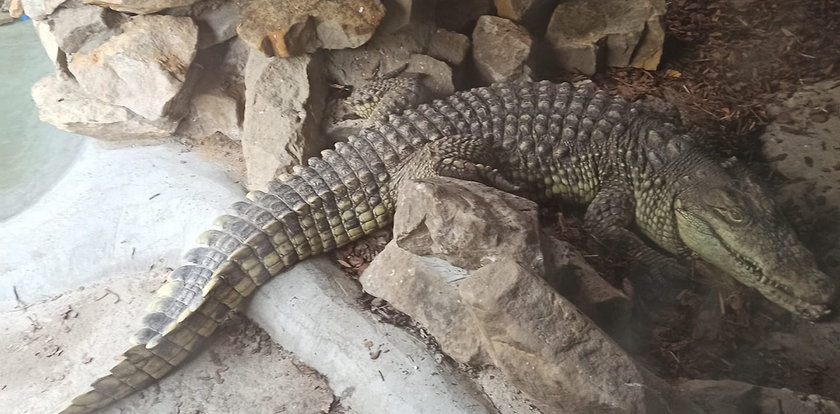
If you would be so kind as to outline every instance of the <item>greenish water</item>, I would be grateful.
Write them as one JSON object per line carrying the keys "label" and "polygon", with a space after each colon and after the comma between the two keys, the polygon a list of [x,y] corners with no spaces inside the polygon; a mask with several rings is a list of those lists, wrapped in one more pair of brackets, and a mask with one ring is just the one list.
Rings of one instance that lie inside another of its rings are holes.
{"label": "greenish water", "polygon": [[61,131],[39,120],[37,109],[30,96],[30,90],[35,81],[53,71],[53,65],[42,48],[31,22],[17,22],[0,27],[0,114],[0,221],[20,212],[36,201],[58,181],[72,164],[83,142],[83,137]]}

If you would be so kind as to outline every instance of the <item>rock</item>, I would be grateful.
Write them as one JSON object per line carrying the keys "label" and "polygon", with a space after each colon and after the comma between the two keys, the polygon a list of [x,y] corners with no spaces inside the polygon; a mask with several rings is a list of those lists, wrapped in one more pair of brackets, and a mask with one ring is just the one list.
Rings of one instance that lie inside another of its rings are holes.
{"label": "rock", "polygon": [[493,9],[492,0],[438,0],[435,13],[437,26],[444,29],[464,33],[469,33],[472,29],[479,17],[483,15],[492,14]]}
{"label": "rock", "polygon": [[476,321],[494,365],[504,373],[506,379],[523,391],[549,407],[545,412],[592,413],[646,413],[691,412],[682,410],[670,411],[657,388],[661,384],[648,380],[643,371],[619,346],[567,300],[550,288],[547,283],[508,257],[474,271],[460,286],[461,297]]}
{"label": "rock", "polygon": [[542,247],[546,260],[546,271],[545,278],[547,282],[597,324],[614,338],[623,337],[631,319],[633,308],[632,301],[623,293],[604,280],[568,242],[558,240],[543,233]]}
{"label": "rock", "polygon": [[232,83],[220,72],[209,72],[202,75],[198,81],[189,101],[189,113],[184,118],[178,128],[178,135],[202,139],[216,134],[220,134],[229,139],[237,140],[241,138],[244,114],[244,85]]}
{"label": "rock", "polygon": [[708,412],[719,414],[738,414],[746,411],[760,413],[832,414],[840,414],[840,405],[835,402],[813,394],[809,395],[792,391],[788,389],[781,389],[767,388],[731,380],[691,380],[680,384],[679,388],[689,397]]}
{"label": "rock", "polygon": [[21,17],[24,13],[22,2],[22,0],[11,0],[8,5],[9,15],[16,19]]}
{"label": "rock", "polygon": [[472,318],[460,301],[458,286],[467,276],[468,270],[452,265],[441,259],[429,256],[420,256],[399,247],[396,242],[392,241],[374,259],[359,280],[365,291],[372,295],[386,299],[389,303],[401,311],[408,314],[427,329],[437,340],[444,352],[459,363],[478,365],[489,362],[481,345],[480,335]]}
{"label": "rock", "polygon": [[455,90],[453,82],[453,75],[452,70],[446,63],[423,54],[414,54],[410,57],[406,71],[408,73],[416,73],[426,75],[421,78],[421,84],[430,91],[432,95],[439,97],[451,95]]}
{"label": "rock", "polygon": [[15,18],[5,13],[0,13],[0,26],[12,23],[16,20]]}
{"label": "rock", "polygon": [[41,20],[33,20],[33,25],[44,50],[49,58],[54,64],[58,72],[63,74],[67,69],[67,63],[66,56],[63,50],[61,50],[58,43],[59,41],[51,30],[48,22]]}
{"label": "rock", "polygon": [[57,10],[49,19],[53,32],[58,41],[60,48],[67,53],[87,52],[101,45],[117,32],[117,27],[126,19],[123,15],[108,9],[91,5],[80,5],[76,7],[64,7]]}
{"label": "rock", "polygon": [[525,29],[509,20],[493,16],[482,16],[478,20],[472,35],[473,43],[473,59],[481,79],[486,83],[500,82],[507,80],[522,80],[530,77],[530,69],[524,64],[531,52],[531,37]]}
{"label": "rock", "polygon": [[469,52],[471,43],[469,37],[460,33],[453,32],[442,29],[438,29],[432,36],[429,43],[427,54],[437,59],[442,60],[454,66],[461,65],[464,61]]}
{"label": "rock", "polygon": [[179,123],[165,118],[153,120],[146,119],[121,106],[111,105],[83,94],[78,84],[73,79],[61,79],[55,76],[47,76],[36,82],[32,89],[32,97],[38,107],[40,119],[65,131],[107,140],[121,140],[129,138],[140,139],[153,139],[171,136]]}
{"label": "rock", "polygon": [[201,0],[82,0],[86,3],[105,7],[122,12],[137,14],[145,14],[154,13],[166,9],[191,5]]}
{"label": "rock", "polygon": [[524,26],[529,29],[532,33],[539,34],[544,33],[546,27],[554,9],[560,0],[494,0],[496,11],[498,16],[511,20]]}
{"label": "rock", "polygon": [[664,37],[662,19],[665,9],[664,0],[636,0],[632,1],[618,0],[595,1],[587,0],[573,0],[561,3],[555,8],[545,34],[545,40],[555,56],[555,62],[561,69],[591,75],[605,65],[622,67],[631,66],[652,70],[656,69],[661,56]]}
{"label": "rock", "polygon": [[240,19],[240,9],[239,2],[224,0],[204,0],[189,6],[167,10],[166,14],[177,16],[187,16],[192,18],[199,28],[197,49],[204,49],[222,43],[236,36],[236,27]]}
{"label": "rock", "polygon": [[320,55],[308,55],[286,59],[265,57],[262,53],[252,50],[245,70],[246,102],[242,143],[250,189],[265,189],[268,182],[279,172],[301,163],[309,157],[317,155],[327,144],[320,131],[320,125],[325,103],[327,83],[320,68],[324,65]]}
{"label": "rock", "polygon": [[123,106],[142,116],[152,120],[171,115],[176,118],[182,116],[181,99],[188,91],[187,74],[196,52],[197,28],[190,18],[156,15],[137,16],[122,26],[123,32],[88,53],[76,54],[68,67],[85,92],[109,104]]}
{"label": "rock", "polygon": [[500,254],[507,255],[533,271],[542,274],[545,265],[542,252],[538,247],[540,233],[536,203],[474,182],[456,180],[434,179],[421,182],[410,181],[401,187],[397,205],[398,216],[394,222],[394,239],[398,246],[419,255],[434,255],[462,268],[475,269],[498,259]]}
{"label": "rock", "polygon": [[[67,0],[22,0],[20,3],[25,14],[33,20],[43,20]],[[14,15],[15,8],[10,7],[10,14]],[[19,15],[14,17],[21,17]]]}
{"label": "rock", "polygon": [[472,55],[479,74],[483,82],[490,83],[508,80],[519,80],[529,78],[530,70],[525,63],[530,54],[532,41],[527,31],[509,20],[493,16],[482,16],[478,21],[472,35],[473,43]]}
{"label": "rock", "polygon": [[423,53],[433,32],[434,28],[429,22],[413,22],[401,30],[386,36],[375,36],[367,43],[359,48],[353,49],[332,50],[327,52],[327,72],[329,77],[336,82],[345,85],[361,86],[370,80],[395,70],[407,64],[412,55]]}
{"label": "rock", "polygon": [[240,23],[237,30],[240,37],[252,47],[270,56],[290,57],[312,52],[318,48],[333,49],[354,48],[362,45],[370,39],[385,14],[385,7],[377,0],[350,0],[339,2],[324,0],[253,0],[243,5]]}

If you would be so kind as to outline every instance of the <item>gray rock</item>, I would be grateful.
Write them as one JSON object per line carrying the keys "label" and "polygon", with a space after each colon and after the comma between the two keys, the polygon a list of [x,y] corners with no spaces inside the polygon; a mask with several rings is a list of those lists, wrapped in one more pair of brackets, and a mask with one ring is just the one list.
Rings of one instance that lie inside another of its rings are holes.
{"label": "gray rock", "polygon": [[107,140],[142,139],[155,139],[170,136],[175,130],[179,123],[165,118],[150,120],[136,114],[125,107],[109,104],[88,96],[81,92],[79,85],[73,79],[61,79],[55,76],[47,76],[36,82],[32,89],[32,96],[39,110],[40,119],[65,131]]}
{"label": "gray rock", "polygon": [[481,16],[478,20],[472,35],[473,45],[472,54],[476,67],[483,82],[488,83],[526,79],[530,77],[530,69],[525,65],[531,51],[532,41],[526,29],[509,20],[493,16]]}
{"label": "gray rock", "polygon": [[652,70],[656,69],[661,56],[664,39],[664,31],[661,20],[665,10],[664,0],[636,0],[632,1],[616,0],[601,1],[581,0],[562,2],[555,8],[545,34],[545,40],[548,46],[555,55],[555,62],[561,69],[591,75],[604,66],[631,66]]}
{"label": "gray rock", "polygon": [[268,182],[279,172],[286,171],[294,165],[298,165],[308,158],[316,155],[328,144],[319,130],[325,103],[327,83],[323,76],[321,56],[316,54],[290,58],[269,58],[252,48],[245,72],[246,102],[242,143],[250,189],[265,189]]}
{"label": "gray rock", "polygon": [[454,66],[462,65],[469,52],[471,44],[469,37],[460,33],[450,31],[443,29],[438,29],[431,37],[428,47],[427,54],[437,59],[442,60]]}
{"label": "gray rock", "polygon": [[367,43],[359,48],[327,51],[327,73],[330,78],[340,84],[358,86],[363,85],[372,79],[397,69],[406,64],[414,54],[423,54],[435,28],[429,23],[420,21],[412,23],[397,32],[387,35],[375,36]]}
{"label": "gray rock", "polygon": [[74,55],[68,67],[85,92],[109,104],[123,106],[140,115],[152,120],[167,116],[178,118],[179,113],[183,116],[181,105],[182,95],[188,93],[188,72],[196,53],[197,28],[190,18],[156,15],[137,16],[122,26],[123,32],[91,51]]}
{"label": "gray rock", "polygon": [[813,394],[809,395],[792,391],[788,389],[781,389],[767,388],[741,382],[729,380],[691,380],[680,384],[679,388],[691,399],[708,412],[719,414],[737,414],[746,412],[763,413],[831,414],[840,414],[840,405],[835,402]]}
{"label": "gray rock", "polygon": [[236,28],[240,18],[240,2],[224,0],[205,0],[188,6],[165,10],[165,14],[176,16],[187,16],[193,18],[199,29],[197,49],[204,49],[222,43],[236,36]]}
{"label": "gray rock", "polygon": [[244,85],[233,83],[221,72],[212,71],[202,74],[195,87],[189,103],[189,111],[182,121],[177,131],[178,135],[200,139],[219,134],[229,139],[237,140],[241,139],[244,114]]}
{"label": "gray rock", "polygon": [[432,95],[440,97],[451,95],[455,90],[453,82],[453,75],[451,67],[446,63],[427,55],[419,54],[412,54],[408,62],[406,72],[411,73],[423,74],[420,82]]}
{"label": "gray rock", "polygon": [[100,6],[127,13],[142,14],[154,13],[165,9],[186,6],[196,3],[201,0],[82,0],[86,3]]}
{"label": "gray rock", "polygon": [[0,26],[12,23],[16,20],[15,18],[11,16],[6,13],[0,13]]}
{"label": "gray rock", "polygon": [[21,3],[24,13],[33,20],[43,20],[62,4],[66,2],[66,0],[22,0]]}
{"label": "gray rock", "polygon": [[243,5],[240,22],[237,30],[240,37],[252,47],[270,56],[290,57],[312,52],[318,48],[333,49],[354,48],[362,45],[370,39],[385,14],[385,9],[379,0],[350,0],[338,2],[327,0],[252,0]]}
{"label": "gray rock", "polygon": [[663,386],[655,380],[649,380],[641,368],[611,339],[567,300],[558,294],[543,280],[511,259],[506,258],[477,269],[460,286],[461,297],[478,324],[488,351],[495,365],[505,374],[506,379],[523,391],[550,408],[550,412],[589,413],[666,413],[670,410],[664,396],[657,388]]}
{"label": "gray rock", "polygon": [[553,287],[614,338],[623,337],[631,319],[633,308],[632,300],[605,280],[586,261],[581,254],[568,243],[544,234],[541,245],[546,259],[546,270],[545,279]]}
{"label": "gray rock", "polygon": [[401,189],[397,203],[397,216],[394,223],[394,239],[398,246],[419,255],[434,255],[462,268],[475,269],[504,257],[510,257],[536,273],[542,274],[545,267],[542,251],[538,248],[540,233],[536,203],[474,182],[457,180],[435,179],[421,182],[409,181]]}
{"label": "gray rock", "polygon": [[[437,360],[424,344],[399,328],[376,320],[370,313],[359,309],[358,298],[361,294],[356,283],[350,280],[328,259],[321,257],[298,264],[282,276],[273,279],[255,293],[247,314],[257,322],[284,348],[294,353],[300,360],[316,369],[328,378],[330,386],[344,405],[350,407],[349,413],[488,414],[498,412],[462,373]],[[290,409],[289,412],[316,412]]]}
{"label": "gray rock", "polygon": [[91,5],[80,5],[76,7],[66,7],[58,9],[55,13],[50,16],[49,21],[53,32],[58,41],[59,47],[66,53],[86,52],[101,45],[116,33],[116,27],[126,19],[123,15],[108,9]]}
{"label": "gray rock", "polygon": [[478,18],[483,15],[492,14],[493,10],[492,0],[438,0],[435,13],[437,26],[444,29],[458,32],[467,33],[471,31]]}
{"label": "gray rock", "polygon": [[44,20],[33,20],[33,26],[38,36],[44,50],[49,58],[55,66],[58,73],[67,74],[67,57],[63,50],[59,46],[59,40],[50,28],[49,22]]}
{"label": "gray rock", "polygon": [[468,276],[468,270],[452,265],[445,261],[436,257],[416,255],[400,247],[392,240],[375,258],[359,280],[365,291],[375,296],[386,299],[389,303],[401,311],[410,315],[427,329],[437,340],[444,352],[459,363],[478,365],[489,362],[481,345],[480,335],[477,327],[460,300],[458,285]]}

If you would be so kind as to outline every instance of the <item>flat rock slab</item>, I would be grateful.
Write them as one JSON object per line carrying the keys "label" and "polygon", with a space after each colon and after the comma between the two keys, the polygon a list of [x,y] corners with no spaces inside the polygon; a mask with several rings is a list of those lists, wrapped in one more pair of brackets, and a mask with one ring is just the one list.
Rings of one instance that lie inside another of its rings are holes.
{"label": "flat rock slab", "polygon": [[[0,361],[5,373],[0,380],[0,406],[13,409],[15,413],[46,413],[59,411],[77,394],[87,390],[90,382],[108,371],[128,344],[128,338],[138,326],[146,305],[165,278],[165,272],[145,272],[124,275],[87,286],[23,310],[0,312]],[[308,369],[270,341],[266,335],[255,328],[243,329],[228,327],[217,333],[204,352],[158,384],[102,410],[100,414],[157,413],[236,413],[247,407],[248,413],[304,413],[327,412],[333,401],[332,391],[321,376]]]}
{"label": "flat rock slab", "polygon": [[445,364],[439,364],[425,345],[398,327],[378,322],[369,312],[361,309],[356,299],[360,292],[357,284],[346,278],[327,258],[317,258],[299,264],[258,290],[247,313],[285,349],[292,352],[305,363],[324,374],[344,407],[355,413],[371,413],[465,413],[476,414],[497,412],[468,379]]}
{"label": "flat rock slab", "polygon": [[152,267],[175,266],[184,248],[192,245],[195,237],[208,228],[214,218],[224,212],[224,207],[243,197],[243,190],[227,176],[223,170],[191,153],[181,153],[181,148],[175,145],[108,150],[101,148],[89,141],[82,148],[75,163],[61,180],[33,206],[1,223],[4,240],[15,240],[14,244],[0,250],[0,310],[8,310],[16,305],[14,289],[25,303],[31,304],[60,293],[117,273],[147,271]]}

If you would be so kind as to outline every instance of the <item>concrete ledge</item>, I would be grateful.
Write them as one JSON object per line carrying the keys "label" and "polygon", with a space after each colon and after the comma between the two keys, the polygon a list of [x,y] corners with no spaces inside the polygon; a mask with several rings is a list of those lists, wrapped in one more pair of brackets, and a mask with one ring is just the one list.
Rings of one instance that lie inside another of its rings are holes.
{"label": "concrete ledge", "polygon": [[[273,339],[285,349],[291,351],[302,361],[325,375],[334,391],[341,399],[342,404],[352,412],[368,414],[387,413],[492,413],[497,412],[468,379],[444,365],[436,363],[433,356],[424,345],[399,328],[378,322],[369,313],[360,309],[355,299],[360,293],[355,283],[346,278],[339,269],[325,258],[316,258],[299,264],[261,288],[254,297],[247,314],[269,333]],[[382,351],[376,359],[371,358],[371,351]],[[370,349],[364,344],[368,341],[373,344]]]}

